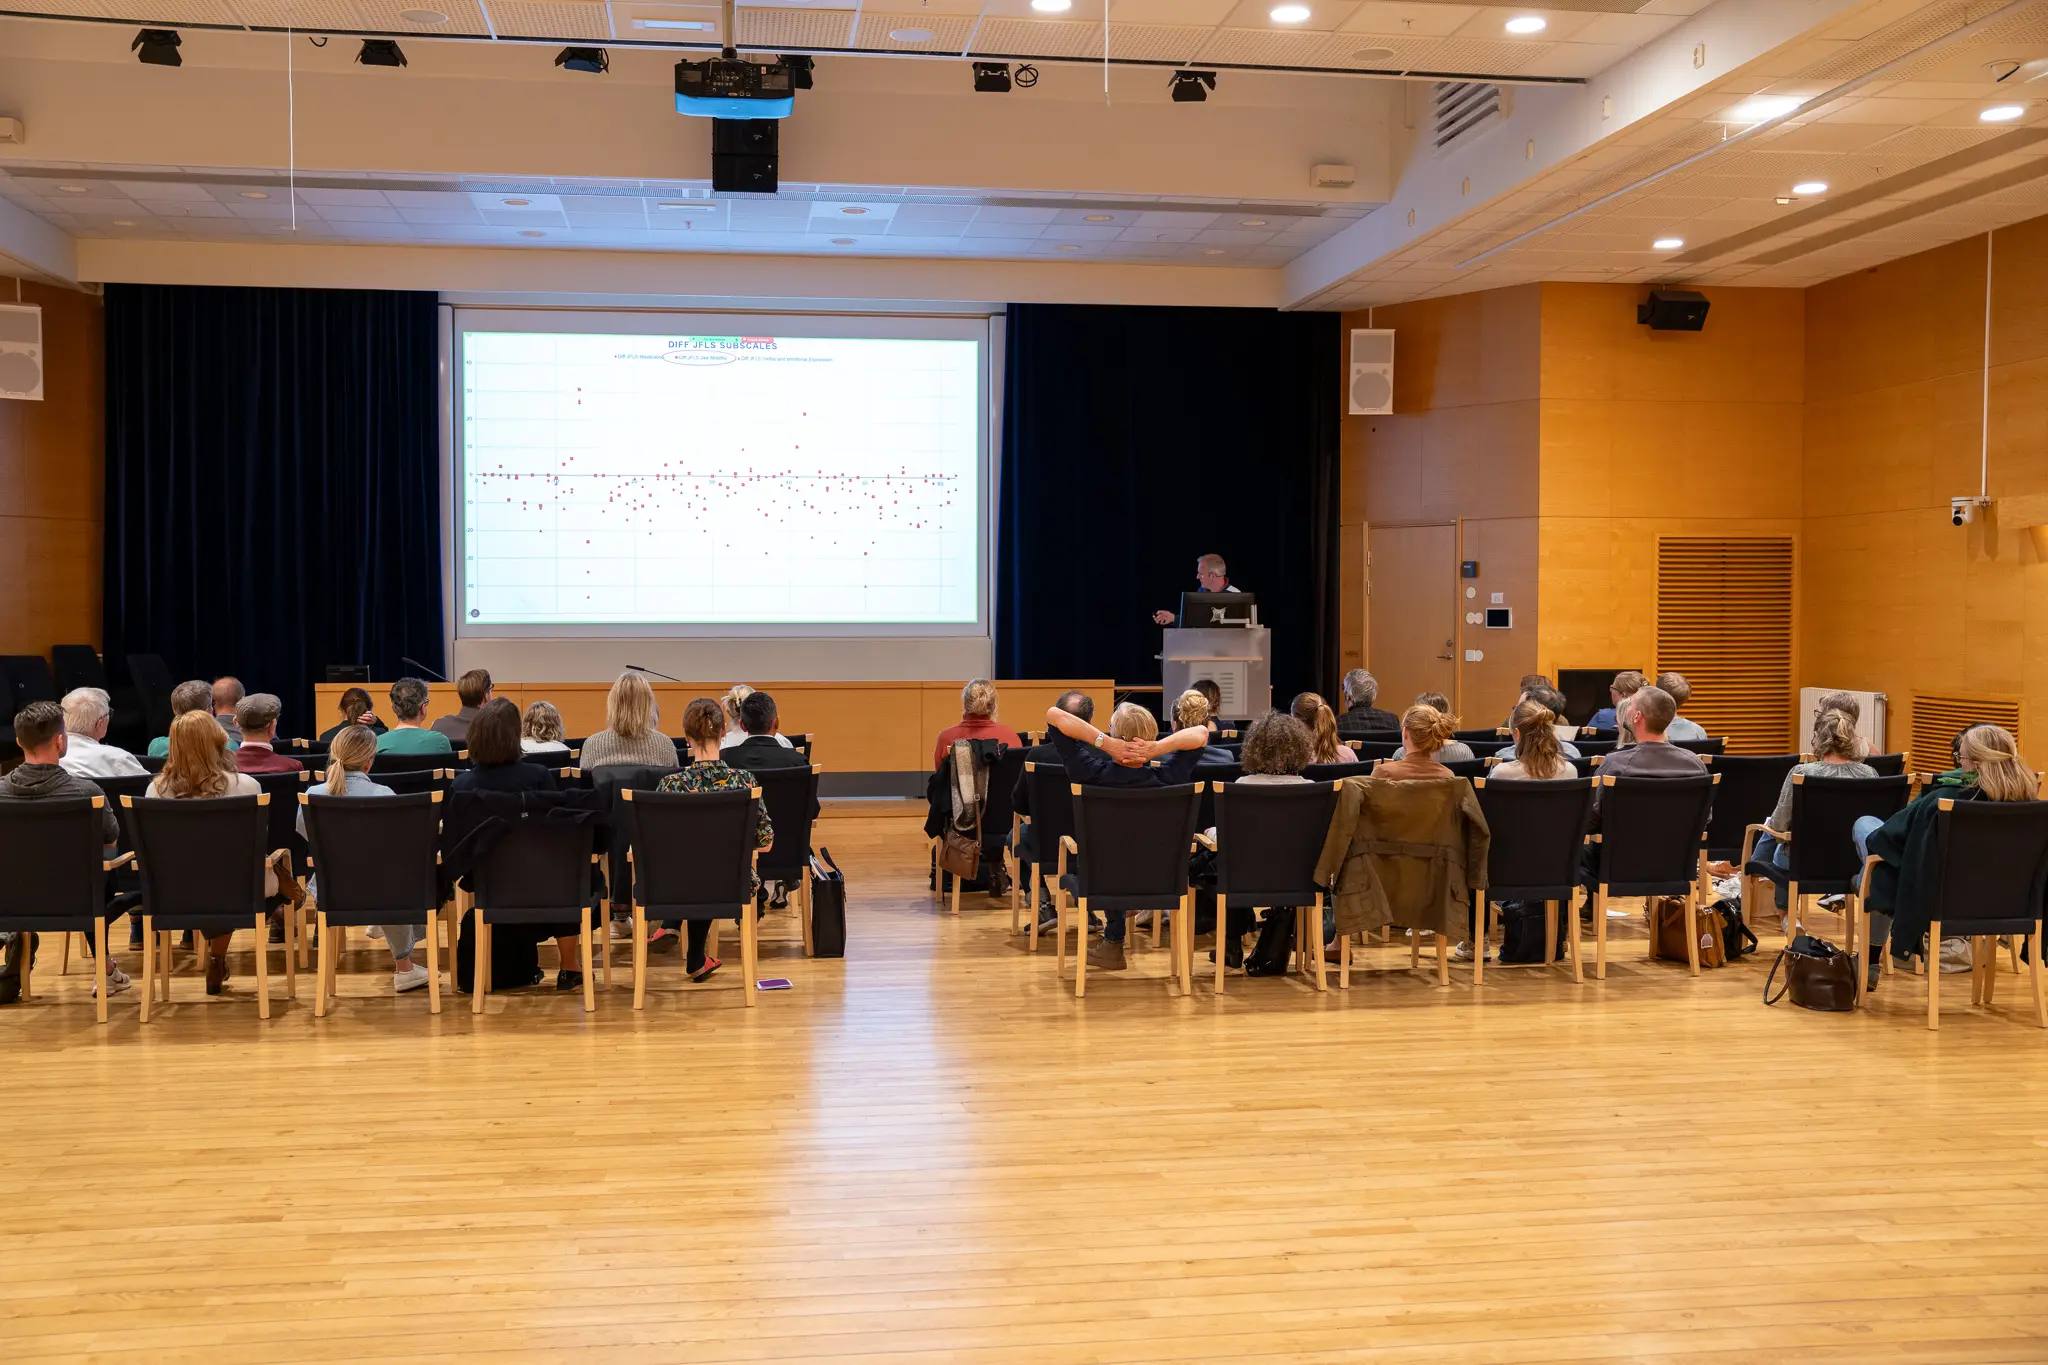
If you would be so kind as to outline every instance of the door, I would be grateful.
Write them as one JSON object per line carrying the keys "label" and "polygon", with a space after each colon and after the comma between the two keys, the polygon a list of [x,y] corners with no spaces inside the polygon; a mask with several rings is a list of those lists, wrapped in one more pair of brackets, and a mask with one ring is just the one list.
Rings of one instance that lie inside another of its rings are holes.
{"label": "door", "polygon": [[1369,617],[1367,667],[1380,682],[1379,707],[1400,714],[1418,693],[1432,691],[1451,697],[1455,706],[1458,570],[1456,525],[1376,526],[1369,528],[1367,582]]}

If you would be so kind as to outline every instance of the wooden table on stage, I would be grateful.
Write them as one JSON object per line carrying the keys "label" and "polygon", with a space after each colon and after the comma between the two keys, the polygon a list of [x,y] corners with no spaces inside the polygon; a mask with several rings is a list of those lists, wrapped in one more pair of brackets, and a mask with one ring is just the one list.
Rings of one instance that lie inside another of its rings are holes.
{"label": "wooden table on stage", "polygon": [[[829,773],[930,772],[933,742],[939,730],[959,720],[962,681],[858,682],[765,681],[753,685],[775,696],[783,732],[814,734],[813,756]],[[1021,732],[1045,729],[1044,714],[1062,692],[1077,688],[1094,697],[1103,724],[1113,706],[1114,682],[1104,679],[997,681],[1000,721]],[[523,707],[534,700],[548,700],[560,710],[568,735],[581,738],[604,728],[608,682],[497,682],[496,694]],[[660,708],[662,732],[679,739],[684,708],[693,697],[722,697],[732,682],[671,683],[650,677]],[[318,735],[339,720],[338,699],[349,684],[316,683],[316,715],[310,718],[287,717],[288,732]],[[454,712],[459,704],[453,683],[430,682],[429,719]],[[366,684],[379,718],[390,725],[389,680]]]}

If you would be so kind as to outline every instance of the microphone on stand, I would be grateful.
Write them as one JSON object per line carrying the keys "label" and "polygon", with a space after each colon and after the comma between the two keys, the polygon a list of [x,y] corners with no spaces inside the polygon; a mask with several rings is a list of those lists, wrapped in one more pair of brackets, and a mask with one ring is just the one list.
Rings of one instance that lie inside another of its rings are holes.
{"label": "microphone on stand", "polygon": [[684,680],[636,664],[628,663],[624,666],[629,670],[640,672],[675,683],[682,683]]}
{"label": "microphone on stand", "polygon": [[445,676],[414,659],[401,655],[401,663],[409,665],[423,673],[431,679],[445,683],[449,681]]}

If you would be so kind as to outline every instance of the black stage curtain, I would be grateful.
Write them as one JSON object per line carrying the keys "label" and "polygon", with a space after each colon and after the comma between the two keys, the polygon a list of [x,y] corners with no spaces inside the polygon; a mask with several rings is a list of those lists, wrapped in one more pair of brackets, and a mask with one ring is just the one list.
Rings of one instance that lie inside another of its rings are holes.
{"label": "black stage curtain", "polygon": [[128,652],[160,652],[178,677],[234,673],[252,691],[273,691],[285,701],[285,733],[314,734],[332,718],[313,715],[312,687],[330,663],[369,663],[375,678],[398,677],[402,653],[441,669],[443,618],[439,507],[437,299],[432,293],[110,284],[105,295],[107,379],[104,623],[107,654],[118,663]]}
{"label": "black stage curtain", "polygon": [[1261,622],[1273,629],[1275,704],[1305,689],[1333,696],[1338,658],[1340,315],[1227,308],[1011,304],[1007,316],[995,627],[998,677],[1107,676],[1132,685],[1158,683],[1161,634],[1150,615],[1194,588],[1193,564],[1206,551],[1224,555],[1234,585],[1258,595]]}

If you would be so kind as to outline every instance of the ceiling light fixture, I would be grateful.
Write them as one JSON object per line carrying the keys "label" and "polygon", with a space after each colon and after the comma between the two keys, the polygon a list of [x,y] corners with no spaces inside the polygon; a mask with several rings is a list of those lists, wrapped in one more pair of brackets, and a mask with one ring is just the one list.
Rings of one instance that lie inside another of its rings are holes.
{"label": "ceiling light fixture", "polygon": [[268,192],[256,190],[239,191],[240,197],[252,200],[266,200],[271,197]]}
{"label": "ceiling light fixture", "polygon": [[1205,102],[1208,92],[1216,89],[1216,75],[1215,71],[1184,69],[1173,72],[1169,82],[1170,95],[1173,102]]}
{"label": "ceiling light fixture", "polygon": [[443,12],[422,7],[400,10],[399,17],[410,23],[432,26],[447,24],[449,16]]}
{"label": "ceiling light fixture", "polygon": [[1275,23],[1296,24],[1304,22],[1310,18],[1311,12],[1307,5],[1296,3],[1283,3],[1270,10],[1268,15]]}
{"label": "ceiling light fixture", "polygon": [[139,31],[131,43],[131,51],[136,51],[140,63],[172,67],[182,66],[182,60],[179,50],[181,39],[176,30],[145,28]]}
{"label": "ceiling light fixture", "polygon": [[931,29],[919,27],[905,27],[890,30],[888,36],[893,41],[910,44],[928,43],[934,39],[935,33]]}
{"label": "ceiling light fixture", "polygon": [[997,62],[973,62],[972,66],[973,88],[978,93],[1009,93],[1012,89],[1013,81],[1009,64]]}
{"label": "ceiling light fixture", "polygon": [[857,216],[867,214],[868,208],[857,206],[845,206],[839,210],[842,214]]}
{"label": "ceiling light fixture", "polygon": [[1076,244],[1060,244],[1055,247],[1056,250],[1064,252],[1072,252],[1079,251],[1080,247]]}
{"label": "ceiling light fixture", "polygon": [[1793,194],[1804,196],[1816,195],[1826,192],[1829,187],[1825,181],[1806,181],[1793,185]]}
{"label": "ceiling light fixture", "polygon": [[1803,99],[1797,96],[1757,96],[1737,106],[1731,111],[1730,116],[1734,121],[1749,124],[1759,123],[1780,117],[1799,107]]}
{"label": "ceiling light fixture", "polygon": [[71,194],[84,194],[88,192],[88,187],[80,185],[59,185],[60,192]]}
{"label": "ceiling light fixture", "polygon": [[500,201],[506,206],[523,208],[531,205],[531,200],[523,198],[507,198]]}
{"label": "ceiling light fixture", "polygon": [[609,55],[606,49],[595,47],[564,47],[554,60],[555,67],[588,74],[603,74],[609,70]]}
{"label": "ceiling light fixture", "polygon": [[408,65],[406,57],[395,41],[390,39],[364,39],[355,62],[362,65],[391,68],[403,68]]}
{"label": "ceiling light fixture", "polygon": [[833,245],[848,246],[856,244],[856,238],[832,238],[831,240]]}
{"label": "ceiling light fixture", "polygon": [[1083,215],[1083,221],[1089,223],[1108,223],[1114,221],[1114,215],[1105,213],[1096,213]]}
{"label": "ceiling light fixture", "polygon": [[1262,227],[1268,225],[1268,220],[1254,218],[1250,219],[1241,220],[1240,226],[1247,227]]}
{"label": "ceiling light fixture", "polygon": [[1358,49],[1352,52],[1351,59],[1370,67],[1377,67],[1393,61],[1397,55],[1396,51],[1388,47],[1376,46]]}
{"label": "ceiling light fixture", "polygon": [[114,225],[121,227],[133,227],[137,225],[134,220],[114,220]]}
{"label": "ceiling light fixture", "polygon": [[709,21],[691,21],[641,18],[633,20],[634,27],[645,30],[671,30],[712,32],[716,30],[716,25]]}
{"label": "ceiling light fixture", "polygon": [[1072,0],[1031,0],[1031,7],[1034,11],[1042,13],[1063,13],[1071,9]]}
{"label": "ceiling light fixture", "polygon": [[527,229],[529,230],[522,230],[519,235],[528,238],[542,238],[547,234],[541,230]]}
{"label": "ceiling light fixture", "polygon": [[1225,249],[1214,247],[1204,249],[1203,254],[1213,256],[1225,254]]}
{"label": "ceiling light fixture", "polygon": [[1981,121],[1994,123],[2014,121],[2022,117],[2025,111],[2024,106],[2008,104],[1994,106],[1984,109],[1979,116]]}
{"label": "ceiling light fixture", "polygon": [[1509,34],[1528,35],[1540,32],[1547,28],[1547,20],[1540,16],[1532,15],[1524,15],[1511,18],[1503,25]]}
{"label": "ceiling light fixture", "polygon": [[1655,240],[1652,245],[1654,249],[1662,251],[1669,251],[1682,249],[1685,244],[1682,238],[1666,237]]}

